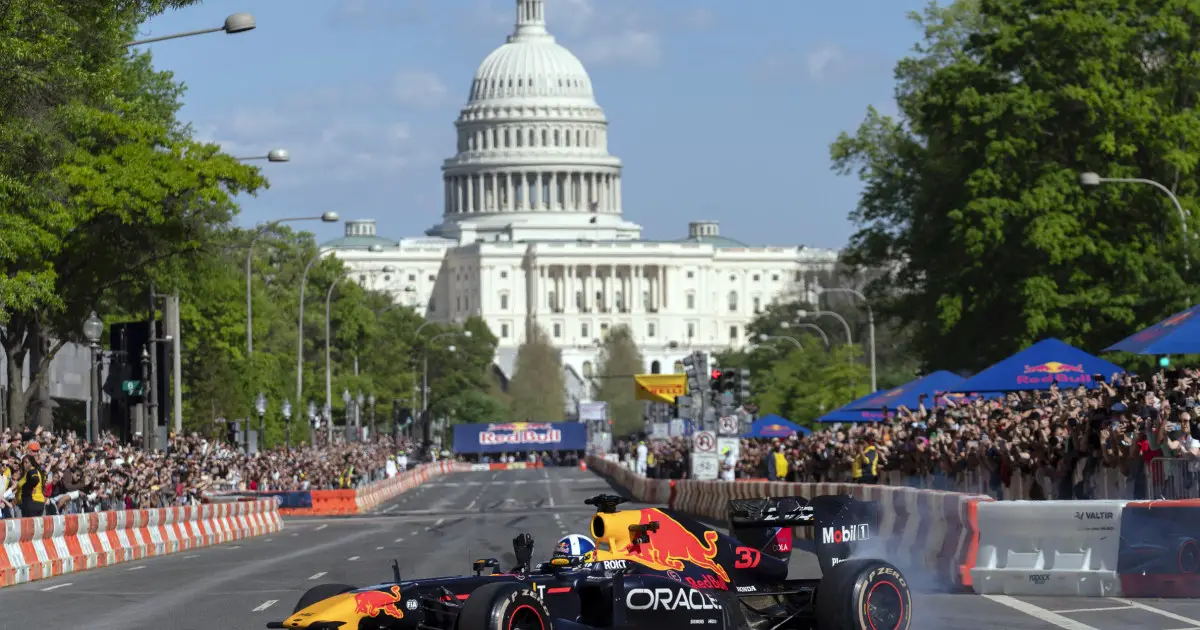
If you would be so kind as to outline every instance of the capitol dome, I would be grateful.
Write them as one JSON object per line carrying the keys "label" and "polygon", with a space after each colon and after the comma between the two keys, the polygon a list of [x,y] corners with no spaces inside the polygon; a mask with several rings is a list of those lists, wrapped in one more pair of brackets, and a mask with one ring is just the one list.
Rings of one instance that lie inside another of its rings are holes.
{"label": "capitol dome", "polygon": [[592,82],[580,59],[558,43],[547,29],[545,0],[516,0],[516,23],[513,33],[479,65],[472,82],[468,99],[456,122],[457,154],[443,163],[445,204],[443,222],[428,234],[466,241],[491,240],[610,240],[639,238],[641,227],[621,219],[621,161],[608,153],[608,121],[594,97]]}

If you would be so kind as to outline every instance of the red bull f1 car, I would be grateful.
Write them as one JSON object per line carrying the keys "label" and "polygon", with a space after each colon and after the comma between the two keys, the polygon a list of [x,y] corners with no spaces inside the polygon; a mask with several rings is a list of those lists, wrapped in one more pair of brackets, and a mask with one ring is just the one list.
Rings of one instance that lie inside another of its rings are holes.
{"label": "red bull f1 car", "polygon": [[[910,630],[912,597],[903,574],[886,561],[863,556],[863,543],[870,540],[878,523],[875,504],[843,495],[735,500],[729,502],[730,535],[671,510],[655,508],[617,511],[623,497],[601,495],[585,501],[598,509],[589,526],[599,549],[575,565],[563,557],[532,566],[533,540],[523,533],[514,540],[514,568],[504,573],[494,557],[475,561],[472,575],[402,580],[398,563],[393,562],[393,581],[363,588],[337,584],[319,585],[304,594],[287,620],[267,624],[267,628],[321,630],[585,630],[615,628],[662,630],[699,627],[711,630]],[[788,579],[793,527],[813,527],[822,577]]]}

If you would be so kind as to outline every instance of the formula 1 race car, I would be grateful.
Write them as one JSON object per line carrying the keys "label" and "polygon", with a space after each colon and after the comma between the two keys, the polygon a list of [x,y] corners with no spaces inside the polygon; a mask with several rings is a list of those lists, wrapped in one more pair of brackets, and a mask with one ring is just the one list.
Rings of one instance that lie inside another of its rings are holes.
{"label": "formula 1 race car", "polygon": [[[616,511],[616,506],[628,499],[602,494],[584,502],[597,508],[590,527],[598,548],[593,557],[573,566],[563,557],[532,567],[533,540],[524,533],[514,540],[515,568],[499,574],[500,561],[491,558],[474,561],[474,575],[402,580],[398,563],[393,562],[393,582],[362,588],[336,584],[317,585],[302,596],[288,620],[266,624],[268,628],[322,630],[586,630],[608,628],[668,630],[699,626],[712,630],[910,630],[912,598],[904,575],[887,561],[863,557],[863,545],[875,533],[877,506],[844,495],[734,500],[727,505],[732,534],[724,534],[672,510],[656,508]],[[787,579],[793,527],[813,527],[822,578]]]}

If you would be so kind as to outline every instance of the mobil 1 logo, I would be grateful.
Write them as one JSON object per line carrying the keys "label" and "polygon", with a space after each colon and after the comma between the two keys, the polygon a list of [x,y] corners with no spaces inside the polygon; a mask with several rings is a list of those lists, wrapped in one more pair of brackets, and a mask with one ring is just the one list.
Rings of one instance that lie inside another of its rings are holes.
{"label": "mobil 1 logo", "polygon": [[853,542],[865,540],[870,538],[869,530],[867,524],[856,524],[839,526],[823,527],[821,531],[821,542],[824,544],[836,544]]}

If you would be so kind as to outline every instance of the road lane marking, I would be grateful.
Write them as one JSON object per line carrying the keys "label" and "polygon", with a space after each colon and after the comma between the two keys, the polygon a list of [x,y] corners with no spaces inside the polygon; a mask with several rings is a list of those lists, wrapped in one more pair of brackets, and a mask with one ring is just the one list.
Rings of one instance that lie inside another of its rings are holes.
{"label": "road lane marking", "polygon": [[361,557],[359,556],[353,556],[348,558],[348,561],[355,561],[359,559]]}
{"label": "road lane marking", "polygon": [[466,511],[469,511],[473,509],[477,502],[477,498],[476,500],[472,500],[466,507]]}
{"label": "road lane marking", "polygon": [[316,580],[327,574],[327,572],[318,572],[310,577],[309,580]]}
{"label": "road lane marking", "polygon": [[385,549],[384,548],[384,546],[379,546],[375,548],[377,551]]}
{"label": "road lane marking", "polygon": [[414,536],[419,535],[419,530],[415,530],[410,534]]}
{"label": "road lane marking", "polygon": [[400,537],[402,538],[398,538],[393,542],[399,543],[404,541],[404,538]]}
{"label": "road lane marking", "polygon": [[40,589],[43,591],[51,591],[72,585],[72,583],[64,583]]}
{"label": "road lane marking", "polygon": [[139,565],[141,566],[136,566],[128,569],[128,571],[133,571],[140,570],[146,568],[145,565]]}
{"label": "road lane marking", "polygon": [[384,513],[389,513],[394,511],[398,509],[399,505],[392,505],[384,510]]}
{"label": "road lane marking", "polygon": [[269,538],[265,539],[265,542],[272,542],[273,540],[273,538]]}
{"label": "road lane marking", "polygon": [[198,554],[194,554],[192,555],[184,556],[183,560],[184,559],[193,559],[199,557]]}
{"label": "road lane marking", "polygon": [[323,524],[319,526],[313,531],[320,531],[324,529],[329,526],[327,524]]}
{"label": "road lane marking", "polygon": [[1165,610],[1157,608],[1135,601],[1118,598],[1107,598],[1126,605],[1135,608],[1156,614],[1194,626],[1200,626],[1200,620],[1191,618]]}
{"label": "road lane marking", "polygon": [[257,607],[253,609],[253,612],[261,612],[266,610],[279,601],[277,600],[268,600],[261,604]]}
{"label": "road lane marking", "polygon": [[227,547],[227,549],[233,550],[242,548],[236,544],[235,546]]}
{"label": "road lane marking", "polygon": [[1056,613],[1006,595],[981,595],[986,599],[1013,609],[1045,622],[1067,630],[1099,630],[1098,628],[1079,622]]}
{"label": "road lane marking", "polygon": [[1135,608],[1134,606],[1117,606],[1113,607],[1089,608],[1083,608],[1051,611],[1060,614],[1081,613],[1088,612],[1112,611],[1121,610],[1127,610]]}
{"label": "road lane marking", "polygon": [[441,518],[436,521],[434,525],[435,527],[440,526],[444,523],[446,519],[445,518]]}

